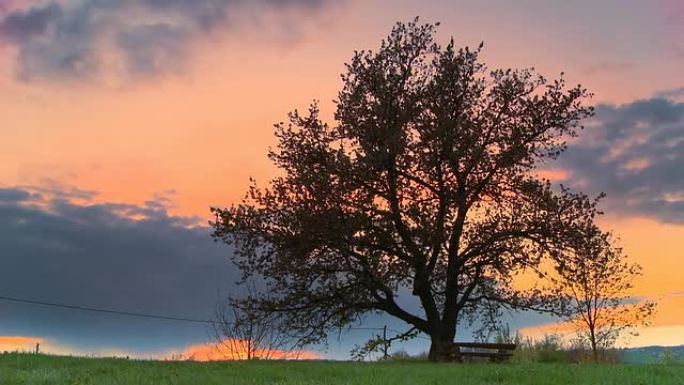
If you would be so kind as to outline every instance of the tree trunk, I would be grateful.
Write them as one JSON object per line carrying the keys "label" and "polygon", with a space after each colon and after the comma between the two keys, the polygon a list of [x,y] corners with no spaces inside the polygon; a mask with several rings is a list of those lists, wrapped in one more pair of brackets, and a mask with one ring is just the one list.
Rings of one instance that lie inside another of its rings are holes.
{"label": "tree trunk", "polygon": [[442,341],[433,338],[431,341],[431,344],[428,356],[428,359],[433,362],[444,361],[446,357],[445,349],[447,348],[448,341]]}
{"label": "tree trunk", "polygon": [[449,351],[450,345],[454,340],[454,331],[444,333],[436,333],[431,336],[431,344],[428,356],[428,359],[433,362],[445,361],[450,359],[448,355]]}
{"label": "tree trunk", "polygon": [[596,363],[599,361],[598,356],[598,352],[595,333],[595,329],[592,325],[590,328],[590,343],[591,345],[593,362]]}

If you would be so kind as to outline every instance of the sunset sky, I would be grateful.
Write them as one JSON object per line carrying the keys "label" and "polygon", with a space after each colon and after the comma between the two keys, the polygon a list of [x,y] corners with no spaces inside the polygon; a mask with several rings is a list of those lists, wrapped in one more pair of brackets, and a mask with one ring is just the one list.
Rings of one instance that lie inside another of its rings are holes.
{"label": "sunset sky", "polygon": [[[530,67],[552,79],[563,71],[569,83],[580,83],[592,91],[597,114],[559,162],[548,171],[554,180],[592,194],[607,192],[601,225],[618,233],[628,254],[645,268],[633,296],[659,300],[660,307],[653,325],[628,344],[684,345],[684,37],[684,4],[681,0],[483,1],[267,0],[0,0],[0,296],[193,318],[211,318],[215,303],[233,289],[238,274],[228,261],[230,249],[212,242],[207,224],[210,206],[226,206],[241,200],[251,177],[264,182],[275,173],[265,154],[274,143],[273,124],[285,120],[287,111],[306,108],[313,99],[319,100],[325,117],[331,119],[342,70],[355,49],[375,49],[394,23],[418,16],[425,22],[440,22],[437,39],[444,43],[451,35],[459,45],[485,44],[483,58],[489,68]],[[40,341],[47,352],[164,357],[196,349],[211,339],[211,331],[202,325],[97,314],[0,301],[0,350],[27,349]],[[331,358],[348,358],[348,348],[370,336],[370,331],[353,331],[314,353]],[[533,334],[554,320],[527,313],[516,317],[510,325]],[[367,325],[403,327],[390,319],[371,318]],[[418,340],[406,345],[410,351],[425,350],[428,345]]]}

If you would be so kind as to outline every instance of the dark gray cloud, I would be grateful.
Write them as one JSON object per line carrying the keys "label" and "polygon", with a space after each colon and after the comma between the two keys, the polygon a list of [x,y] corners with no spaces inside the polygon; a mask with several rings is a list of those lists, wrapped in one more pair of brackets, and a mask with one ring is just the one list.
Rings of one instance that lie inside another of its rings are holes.
{"label": "dark gray cloud", "polygon": [[62,16],[62,7],[55,3],[51,3],[44,6],[31,8],[10,13],[4,17],[0,30],[4,39],[19,43],[25,39],[30,39],[47,33],[48,27],[56,20]]}
{"label": "dark gray cloud", "polygon": [[[14,188],[0,188],[0,295],[95,307],[174,316],[207,319],[212,317],[217,301],[235,289],[237,274],[228,260],[230,249],[211,240],[209,227],[195,225],[198,219],[168,215],[163,197],[140,206],[114,203],[93,203],[81,192],[53,194],[51,189]],[[55,309],[0,301],[0,335],[27,335],[43,337],[86,351],[111,347],[131,351],[161,351],[207,340],[210,328],[202,325]]]}
{"label": "dark gray cloud", "polygon": [[120,32],[117,37],[117,43],[126,54],[127,68],[132,75],[139,76],[146,76],[153,75],[159,72],[178,72],[185,68],[186,60],[183,53],[187,44],[189,32],[166,24],[135,26],[127,31]]}
{"label": "dark gray cloud", "polygon": [[605,207],[609,214],[644,216],[667,222],[684,223],[684,103],[657,97],[621,105],[598,105],[595,117],[581,134],[578,142],[571,144],[560,165],[571,172],[570,184],[590,193],[606,192]]}
{"label": "dark gray cloud", "polygon": [[667,90],[661,91],[656,94],[656,96],[660,98],[671,99],[678,99],[682,97],[684,97],[684,86],[681,87]]}
{"label": "dark gray cloud", "polygon": [[[73,188],[55,186],[0,188],[0,295],[76,305],[182,317],[208,319],[213,317],[216,304],[230,294],[240,293],[240,288],[234,285],[239,273],[229,261],[230,247],[211,241],[209,228],[195,225],[198,219],[168,215],[167,209],[171,201],[172,191],[159,194],[142,205],[114,203],[93,203],[94,193]],[[50,346],[67,346],[81,353],[109,351],[129,352],[146,356],[157,356],[165,352],[182,350],[184,346],[207,342],[213,338],[211,328],[200,324],[144,319],[12,303],[0,300],[0,335],[22,335],[46,338]],[[372,332],[365,329],[345,332],[340,340],[336,333],[326,353],[337,358],[347,358],[351,347],[369,338]],[[406,329],[402,321],[372,314],[363,327],[381,327],[387,325],[398,330]],[[417,352],[427,349],[427,341],[420,339],[405,347]],[[417,311],[419,306],[413,296],[402,294],[402,303]]]}
{"label": "dark gray cloud", "polygon": [[27,191],[22,190],[18,189],[0,189],[0,203],[13,203],[22,202],[28,200],[32,195]]}
{"label": "dark gray cloud", "polygon": [[[250,24],[259,23],[263,14],[272,14],[292,17],[295,13],[281,11],[317,12],[334,1],[327,0],[70,0],[31,4],[25,8],[0,12],[0,40],[17,48],[18,52],[16,67],[18,78],[25,81],[38,79],[53,80],[85,80],[102,77],[119,77],[126,78],[178,72],[183,69],[191,52],[191,43]],[[301,20],[283,20],[284,32],[292,33],[290,25],[298,25]]]}
{"label": "dark gray cloud", "polygon": [[[235,284],[239,274],[228,260],[231,252],[228,246],[211,241],[209,228],[197,225],[198,219],[170,215],[167,211],[173,191],[161,193],[142,205],[114,203],[94,203],[94,192],[53,187],[0,187],[0,295],[44,301],[171,316],[207,319],[212,318],[216,304],[228,295],[241,292]],[[212,328],[200,324],[127,317],[13,303],[0,300],[0,335],[20,335],[46,338],[49,345],[68,346],[80,353],[111,351],[130,352],[147,356],[157,356],[165,352],[182,350],[183,346],[212,341]],[[366,340],[375,332],[363,329],[332,336],[326,354],[336,358],[347,358],[351,347]],[[406,330],[406,324],[391,317],[371,314],[361,326]],[[505,318],[515,328],[550,322],[549,317],[527,313]],[[401,292],[397,301],[413,311],[420,313],[420,307],[414,296]],[[418,339],[401,346],[413,352],[425,351],[429,341]],[[472,329],[459,329],[460,338],[469,339]]]}
{"label": "dark gray cloud", "polygon": [[84,3],[79,7],[67,7],[56,1],[10,12],[0,19],[0,38],[18,48],[17,66],[16,71],[19,79],[27,81],[37,78],[57,78],[62,79],[91,78],[97,75],[100,65],[98,55],[98,44],[96,32],[100,25],[95,17],[95,10],[102,6],[94,1]]}

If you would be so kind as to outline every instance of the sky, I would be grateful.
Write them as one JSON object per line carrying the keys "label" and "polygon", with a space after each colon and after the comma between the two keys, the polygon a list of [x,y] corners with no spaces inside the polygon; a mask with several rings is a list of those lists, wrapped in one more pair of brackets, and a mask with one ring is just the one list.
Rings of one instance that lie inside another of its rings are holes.
{"label": "sky", "polygon": [[[490,68],[532,68],[552,79],[563,71],[569,83],[580,83],[593,92],[596,115],[552,170],[553,180],[592,194],[607,192],[601,225],[618,233],[627,253],[645,269],[632,295],[659,300],[660,308],[652,326],[627,343],[633,345],[684,345],[684,254],[681,241],[684,237],[684,70],[684,3],[678,0],[522,1],[230,0],[0,0],[0,296],[193,318],[212,318],[217,301],[233,290],[238,274],[229,262],[230,248],[210,240],[209,206],[225,207],[242,199],[251,177],[265,183],[276,171],[265,157],[268,147],[274,145],[273,124],[285,120],[287,111],[306,108],[313,99],[320,100],[324,117],[331,119],[344,65],[356,49],[374,49],[395,23],[419,16],[425,22],[440,22],[437,39],[444,43],[451,35],[459,45],[485,44],[483,58]],[[80,312],[0,301],[0,350],[27,349],[40,341],[44,351],[68,354],[125,355],[160,358],[200,349],[213,335],[205,325]],[[331,339],[330,345],[315,347],[314,355],[347,359],[349,349],[373,332],[358,330]],[[534,335],[554,320],[528,314],[512,318],[512,326]],[[393,320],[373,318],[366,325],[403,327]],[[405,347],[416,352],[428,346],[418,339]]]}

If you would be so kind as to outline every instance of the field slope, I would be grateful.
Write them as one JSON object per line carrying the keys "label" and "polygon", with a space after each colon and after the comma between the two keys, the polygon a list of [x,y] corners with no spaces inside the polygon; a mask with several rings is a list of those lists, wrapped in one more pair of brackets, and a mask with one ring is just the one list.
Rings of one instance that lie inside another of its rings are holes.
{"label": "field slope", "polygon": [[469,364],[465,365],[406,362],[366,363],[338,362],[299,362],[269,361],[196,363],[191,362],[136,361],[119,359],[96,359],[23,354],[0,354],[0,385],[26,384],[37,385],[44,384],[97,385],[132,384],[138,385],[159,384],[248,384],[252,385],[269,384],[346,384],[386,384],[391,385],[414,384],[433,384],[437,385],[458,384],[476,385],[493,384],[524,384],[528,385],[583,384],[609,385],[684,384],[684,365],[587,365],[557,364]]}

